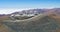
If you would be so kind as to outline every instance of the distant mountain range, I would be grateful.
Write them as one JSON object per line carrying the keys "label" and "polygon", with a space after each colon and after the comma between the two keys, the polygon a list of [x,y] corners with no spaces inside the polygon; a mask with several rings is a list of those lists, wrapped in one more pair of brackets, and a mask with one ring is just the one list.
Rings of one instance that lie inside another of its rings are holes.
{"label": "distant mountain range", "polygon": [[60,8],[55,8],[51,9],[36,9],[24,10],[20,12],[20,11],[12,13],[13,14],[35,14],[46,13],[53,12],[51,13],[56,13],[60,14]]}
{"label": "distant mountain range", "polygon": [[[19,11],[18,12],[14,12],[10,14],[7,15],[16,14],[35,14],[46,13],[46,14],[51,13],[55,13],[60,14],[60,8],[55,8],[51,9],[32,9]],[[0,13],[0,16],[5,16],[5,14],[1,15]]]}
{"label": "distant mountain range", "polygon": [[24,10],[20,12],[20,11],[12,13],[13,14],[36,14],[39,13],[37,14],[43,13],[46,11],[43,9],[31,9],[29,10]]}

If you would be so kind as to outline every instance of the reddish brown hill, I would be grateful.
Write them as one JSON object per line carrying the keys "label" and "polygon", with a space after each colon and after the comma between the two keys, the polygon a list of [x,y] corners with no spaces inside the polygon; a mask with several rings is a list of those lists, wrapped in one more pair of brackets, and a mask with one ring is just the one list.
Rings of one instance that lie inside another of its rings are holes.
{"label": "reddish brown hill", "polygon": [[0,19],[0,23],[2,20],[6,20],[9,19],[9,16],[1,16]]}

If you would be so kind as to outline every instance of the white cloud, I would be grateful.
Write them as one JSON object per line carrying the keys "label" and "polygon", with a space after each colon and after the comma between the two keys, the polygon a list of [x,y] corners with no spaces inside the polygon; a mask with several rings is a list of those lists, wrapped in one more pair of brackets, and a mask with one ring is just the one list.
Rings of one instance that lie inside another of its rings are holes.
{"label": "white cloud", "polygon": [[21,9],[0,9],[0,14],[8,14],[19,10]]}
{"label": "white cloud", "polygon": [[26,8],[27,9],[21,8],[23,9],[17,8],[0,8],[0,14],[9,14],[13,12],[25,10],[31,9],[29,7],[28,9]]}

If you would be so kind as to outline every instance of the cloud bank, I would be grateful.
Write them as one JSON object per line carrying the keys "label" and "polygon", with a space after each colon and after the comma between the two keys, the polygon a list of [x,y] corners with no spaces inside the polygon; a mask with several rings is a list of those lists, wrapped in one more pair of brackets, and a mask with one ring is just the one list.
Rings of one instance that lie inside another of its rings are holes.
{"label": "cloud bank", "polygon": [[0,14],[8,14],[19,11],[26,10],[30,9],[29,7],[28,9],[26,8],[27,9],[21,8],[23,9],[17,8],[0,8]]}

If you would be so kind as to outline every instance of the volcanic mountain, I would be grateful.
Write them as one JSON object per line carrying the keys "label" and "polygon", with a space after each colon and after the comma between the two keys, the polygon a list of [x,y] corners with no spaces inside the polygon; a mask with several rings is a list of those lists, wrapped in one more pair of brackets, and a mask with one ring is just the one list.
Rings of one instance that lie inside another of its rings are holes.
{"label": "volcanic mountain", "polygon": [[[49,15],[48,13],[48,15],[44,14],[40,14],[36,16],[28,19],[22,20],[14,20],[16,21],[11,20],[7,20],[2,22],[2,24],[3,24],[8,27],[8,31],[11,32],[9,31],[14,32],[12,31],[17,32],[54,32],[58,31],[59,32],[60,26],[59,21],[58,21],[52,17],[54,16],[54,17],[58,15],[52,14]],[[50,16],[51,16],[51,17],[50,18]]]}
{"label": "volcanic mountain", "polygon": [[[20,20],[5,20],[0,22],[1,26],[0,24],[0,30],[4,32],[4,31],[11,32],[60,32],[60,13],[59,15],[60,11],[60,8],[56,8],[52,9],[42,9],[47,12],[42,13],[38,12],[41,14],[38,14],[38,15],[28,19]],[[31,9],[31,11],[32,11],[32,10]],[[34,11],[35,11],[35,10],[34,9]],[[37,11],[37,10],[36,9],[36,11]],[[40,11],[40,10],[39,9],[39,11]],[[14,14],[15,14],[15,13],[14,12]]]}

